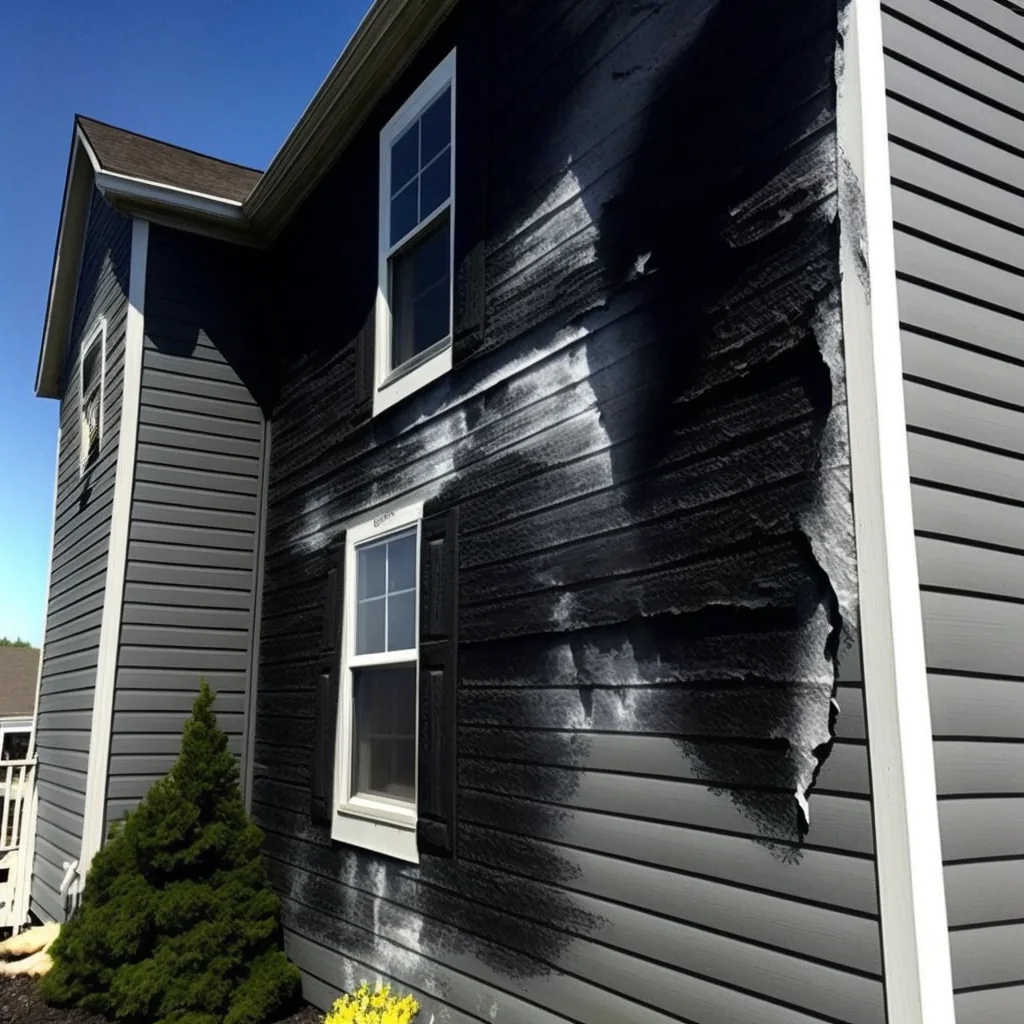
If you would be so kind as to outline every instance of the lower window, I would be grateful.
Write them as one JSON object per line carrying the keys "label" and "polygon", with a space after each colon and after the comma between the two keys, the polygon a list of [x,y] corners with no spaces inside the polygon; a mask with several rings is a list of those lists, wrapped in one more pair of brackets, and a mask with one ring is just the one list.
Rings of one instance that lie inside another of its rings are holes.
{"label": "lower window", "polygon": [[418,860],[415,838],[418,695],[418,641],[419,540],[422,505],[383,514],[347,530],[341,664],[341,683],[337,767],[338,808],[332,833],[335,838],[407,860]]}

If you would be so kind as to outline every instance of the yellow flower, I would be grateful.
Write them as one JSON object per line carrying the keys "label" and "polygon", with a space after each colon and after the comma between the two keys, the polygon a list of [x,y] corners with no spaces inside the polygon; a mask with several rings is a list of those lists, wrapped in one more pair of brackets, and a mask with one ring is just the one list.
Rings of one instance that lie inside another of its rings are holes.
{"label": "yellow flower", "polygon": [[330,1012],[324,1020],[324,1024],[411,1024],[419,1009],[419,1003],[411,996],[398,997],[392,994],[390,984],[383,984],[378,981],[372,991],[365,981],[354,992],[347,994],[336,1000]]}

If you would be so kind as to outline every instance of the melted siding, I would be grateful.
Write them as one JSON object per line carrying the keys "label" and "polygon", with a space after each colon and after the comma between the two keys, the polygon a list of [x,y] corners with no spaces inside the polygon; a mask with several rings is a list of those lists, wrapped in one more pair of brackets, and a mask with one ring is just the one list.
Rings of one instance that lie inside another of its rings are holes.
{"label": "melted siding", "polygon": [[1018,1022],[1024,1005],[1024,959],[1019,932],[1024,907],[1018,897],[1024,873],[1024,694],[1020,636],[1024,618],[1024,537],[1020,530],[1024,485],[1024,354],[1020,344],[1024,271],[1021,236],[1024,226],[1024,18],[996,0],[891,0],[884,23],[898,278],[913,493],[954,979],[958,1021]]}
{"label": "melted siding", "polygon": [[[352,428],[354,339],[375,292],[375,203],[350,199],[376,195],[376,130],[451,43],[458,26],[445,28],[303,208],[272,253],[282,285],[280,395],[274,411],[253,810],[265,831],[269,871],[283,898],[287,949],[304,973],[306,996],[322,1006],[364,977],[385,976],[414,992],[440,1020],[532,1023],[885,1021],[862,692],[856,662],[856,615],[838,318],[833,60],[836,8],[815,2],[634,5],[586,2],[488,5],[486,45],[492,65],[488,148],[486,338],[475,359],[373,424]],[[433,507],[460,504],[459,861],[403,865],[335,843],[307,815],[324,582],[334,540],[345,521],[423,486]],[[835,738],[828,728],[841,631],[847,640]],[[823,757],[805,836],[800,798]]]}
{"label": "melted siding", "polygon": [[144,796],[152,782],[166,773],[179,751],[181,732],[203,676],[217,692],[215,710],[235,755],[243,756],[251,662],[260,504],[258,499],[265,433],[264,417],[246,382],[252,385],[250,349],[255,349],[249,290],[252,254],[212,241],[152,226],[148,253],[140,420],[113,719],[106,811],[108,822],[119,818]]}
{"label": "melted siding", "polygon": [[[63,862],[78,859],[81,843],[88,756],[119,432],[131,239],[131,222],[111,209],[97,191],[93,192],[66,365],[60,414],[61,440],[58,470],[50,592],[47,612],[38,721],[39,799],[38,834],[31,892],[31,910],[45,920],[64,920],[65,909],[58,889],[64,873]],[[101,315],[108,319],[103,434],[98,462],[85,480],[79,478],[78,376],[80,348]]]}

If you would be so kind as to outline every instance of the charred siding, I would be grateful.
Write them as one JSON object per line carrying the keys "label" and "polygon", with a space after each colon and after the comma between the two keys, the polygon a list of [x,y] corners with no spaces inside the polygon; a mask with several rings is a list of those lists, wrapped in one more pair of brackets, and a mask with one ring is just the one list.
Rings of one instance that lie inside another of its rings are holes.
{"label": "charred siding", "polygon": [[145,303],[145,327],[137,451],[115,695],[107,795],[107,820],[115,820],[137,804],[153,781],[169,769],[180,747],[181,731],[203,676],[216,691],[218,718],[236,755],[243,753],[251,669],[265,430],[264,416],[251,391],[259,392],[254,363],[258,354],[255,253],[153,225],[150,230]]}
{"label": "charred siding", "polygon": [[884,27],[897,266],[914,511],[934,736],[940,820],[958,1021],[1018,1022],[1024,1007],[1024,901],[1024,666],[1021,639],[1024,616],[1024,351],[1020,344],[1024,301],[1024,20],[1011,6],[989,0],[899,0],[887,6]]}
{"label": "charred siding", "polygon": [[[119,435],[131,237],[131,221],[117,214],[95,190],[91,202],[68,351],[63,373],[55,521],[49,599],[47,611],[38,722],[39,810],[30,909],[44,919],[63,920],[65,910],[58,890],[64,873],[63,862],[77,859],[80,852],[91,723]],[[85,477],[80,477],[78,379],[81,348],[101,315],[108,319],[102,443],[97,461]]]}
{"label": "charred siding", "polygon": [[[298,214],[271,254],[281,286],[279,396],[274,410],[253,798],[273,879],[283,897],[287,948],[304,972],[308,997],[321,1004],[367,975],[394,978],[447,1020],[531,1022],[881,1022],[885,1020],[862,693],[856,670],[856,610],[838,297],[834,91],[835,4],[814,1],[629,4],[601,0],[490,5],[465,0]],[[460,505],[458,860],[402,865],[338,843],[307,819],[315,690],[327,569],[341,524],[420,487],[429,488],[428,510]],[[474,359],[373,423],[353,427],[355,338],[372,304],[376,278],[377,131],[457,38],[486,49],[490,68],[487,155],[486,326]],[[835,734],[831,704],[843,651],[848,653]]]}

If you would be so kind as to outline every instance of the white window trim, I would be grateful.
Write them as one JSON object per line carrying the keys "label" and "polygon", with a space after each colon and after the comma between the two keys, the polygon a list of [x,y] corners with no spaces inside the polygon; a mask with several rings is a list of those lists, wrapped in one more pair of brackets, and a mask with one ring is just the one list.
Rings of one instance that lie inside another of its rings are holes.
{"label": "white window trim", "polygon": [[[454,48],[420,85],[381,131],[379,153],[379,198],[378,287],[375,312],[373,415],[377,415],[448,372],[452,367],[452,321],[454,314],[454,245],[449,246],[450,323],[447,337],[393,372],[390,366],[392,320],[389,296],[389,262],[392,254],[441,216],[448,212],[451,237],[454,241],[456,141],[456,52]],[[395,245],[390,245],[390,210],[391,144],[449,84],[451,88],[451,180],[449,198]]]}
{"label": "white window trim", "polygon": [[[416,835],[417,807],[399,801],[351,796],[351,776],[353,745],[352,670],[360,664],[406,663],[415,661],[417,685],[416,700],[418,705],[419,649],[419,559],[423,502],[376,510],[373,516],[350,526],[346,532],[344,574],[339,708],[334,761],[335,812],[332,817],[331,839],[413,863],[419,863]],[[355,601],[357,569],[356,547],[371,539],[382,539],[413,526],[417,526],[416,565],[416,585],[417,591],[415,631],[417,643],[414,659],[403,651],[390,658],[387,654],[361,657],[354,654],[356,611]],[[418,767],[418,729],[416,762]]]}
{"label": "white window trim", "polygon": [[83,476],[87,467],[87,450],[85,446],[84,427],[84,371],[85,357],[98,340],[100,344],[99,420],[97,431],[97,460],[102,443],[105,406],[105,380],[107,337],[107,320],[105,316],[100,316],[82,347],[78,363],[78,409],[79,431],[79,477]]}
{"label": "white window trim", "polygon": [[26,721],[18,722],[10,721],[0,723],[0,755],[2,755],[4,742],[9,735],[23,733],[29,738],[29,746],[31,746],[31,738],[32,724],[30,719]]}

